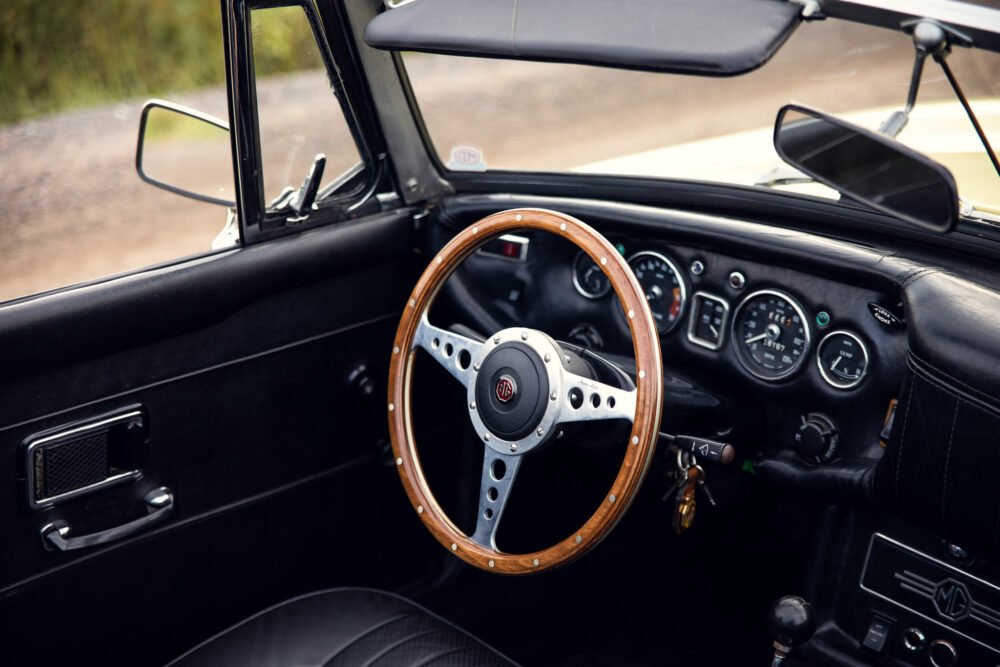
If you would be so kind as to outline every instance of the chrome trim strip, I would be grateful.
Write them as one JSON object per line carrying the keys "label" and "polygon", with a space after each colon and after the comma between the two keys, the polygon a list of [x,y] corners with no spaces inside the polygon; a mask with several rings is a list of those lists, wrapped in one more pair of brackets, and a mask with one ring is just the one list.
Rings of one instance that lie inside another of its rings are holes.
{"label": "chrome trim strip", "polygon": [[1000,655],[1000,648],[993,647],[946,624],[940,620],[917,611],[885,595],[866,587],[864,583],[871,552],[874,543],[877,538],[934,563],[967,578],[994,589],[1000,592],[1000,587],[980,578],[970,574],[951,565],[880,533],[876,532],[872,535],[866,555],[863,569],[859,581],[859,588],[872,595],[938,625],[955,634],[965,638]]}
{"label": "chrome trim strip", "polygon": [[142,470],[134,469],[108,477],[101,481],[63,493],[35,500],[34,452],[41,447],[62,440],[68,440],[85,433],[109,428],[120,423],[127,422],[137,418],[142,419],[144,415],[140,409],[131,411],[54,433],[28,442],[25,451],[25,464],[27,481],[29,506],[34,509],[46,508],[63,501],[89,493],[98,489],[140,477]]}
{"label": "chrome trim strip", "polygon": [[[692,343],[711,350],[718,350],[723,347],[725,339],[726,328],[729,322],[730,306],[728,302],[723,298],[704,291],[697,291],[692,296],[692,312],[689,319],[687,335],[688,340]],[[718,341],[716,343],[697,337],[696,333],[697,325],[699,297],[721,304],[723,308],[723,312]]]}

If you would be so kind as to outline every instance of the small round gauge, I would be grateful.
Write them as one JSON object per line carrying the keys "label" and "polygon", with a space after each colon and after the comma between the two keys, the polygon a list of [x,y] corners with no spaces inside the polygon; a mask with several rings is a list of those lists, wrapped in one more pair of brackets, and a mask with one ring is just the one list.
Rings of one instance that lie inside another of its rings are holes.
{"label": "small round gauge", "polygon": [[771,290],[762,290],[748,295],[738,308],[733,323],[732,343],[743,366],[753,375],[764,380],[774,381],[789,376],[800,368],[809,350],[810,334],[806,318],[800,305],[790,296],[782,292]]}
{"label": "small round gauge", "polygon": [[845,330],[838,330],[830,333],[823,338],[817,349],[817,362],[821,376],[831,386],[841,389],[850,389],[859,385],[867,373],[869,362],[869,355],[865,345],[858,335]]}
{"label": "small round gauge", "polygon": [[663,254],[651,251],[643,251],[632,256],[628,262],[643,289],[659,333],[664,334],[670,331],[681,318],[686,300],[686,287],[675,264]]}
{"label": "small round gauge", "polygon": [[573,276],[573,285],[581,295],[591,299],[596,299],[606,295],[612,286],[608,278],[594,260],[584,252],[580,252],[574,261]]}

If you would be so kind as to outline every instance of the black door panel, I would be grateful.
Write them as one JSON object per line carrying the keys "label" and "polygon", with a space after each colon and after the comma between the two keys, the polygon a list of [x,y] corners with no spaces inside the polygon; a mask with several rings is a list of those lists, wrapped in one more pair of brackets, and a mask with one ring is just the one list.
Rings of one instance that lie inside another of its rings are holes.
{"label": "black door panel", "polygon": [[[398,585],[425,567],[419,557],[390,565],[393,543],[431,546],[414,532],[419,524],[406,514],[394,472],[382,465],[378,452],[386,437],[385,376],[398,314],[421,265],[413,251],[410,214],[402,212],[306,233],[181,266],[52,295],[0,309],[0,338],[12,353],[0,396],[0,525],[5,526],[4,549],[0,550],[0,624],[25,640],[14,664],[50,664],[54,658],[29,647],[58,640],[77,646],[74,662],[99,656],[104,664],[154,664],[262,605],[317,586],[343,584]],[[41,509],[30,508],[26,495],[23,444],[30,436],[132,406],[141,406],[148,436],[140,477]],[[121,541],[71,552],[46,550],[38,531],[56,519],[69,523],[72,537],[104,530],[144,516],[143,495],[163,485],[175,495],[175,510],[167,520]],[[126,653],[110,657],[101,650],[110,639]],[[127,651],[160,641],[153,652],[128,656]]]}

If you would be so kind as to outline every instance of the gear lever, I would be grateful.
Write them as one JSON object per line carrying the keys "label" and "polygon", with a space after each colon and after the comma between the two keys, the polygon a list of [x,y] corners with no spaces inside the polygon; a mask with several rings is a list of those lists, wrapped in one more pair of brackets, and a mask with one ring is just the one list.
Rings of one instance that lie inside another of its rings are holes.
{"label": "gear lever", "polygon": [[768,626],[774,642],[773,646],[775,651],[771,667],[781,667],[793,648],[810,640],[815,632],[816,626],[815,612],[812,605],[803,598],[796,596],[784,596],[773,604],[768,614]]}

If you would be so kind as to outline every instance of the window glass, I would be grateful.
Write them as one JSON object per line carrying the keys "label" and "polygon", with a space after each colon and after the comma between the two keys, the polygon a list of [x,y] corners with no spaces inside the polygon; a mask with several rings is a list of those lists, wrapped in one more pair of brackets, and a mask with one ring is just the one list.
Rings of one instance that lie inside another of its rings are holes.
{"label": "window glass", "polygon": [[[181,197],[141,181],[135,169],[136,142],[141,110],[148,97],[164,98],[224,119],[227,114],[220,6],[218,0],[2,0],[0,8],[0,301],[208,251],[227,220],[227,208]],[[222,175],[198,169],[197,156],[170,153],[167,157],[196,167],[186,175],[213,181],[205,187],[232,199],[231,162]],[[161,160],[171,137],[160,134]]]}
{"label": "window glass", "polygon": [[[843,21],[829,20],[802,24],[768,64],[744,75],[723,78],[659,74],[574,65],[467,58],[416,53],[403,54],[405,66],[429,134],[442,163],[452,170],[567,171],[704,180],[747,185],[775,180],[790,173],[771,145],[773,126],[778,109],[791,100],[838,115],[873,130],[906,100],[915,55],[911,37],[900,32]],[[927,60],[914,113],[898,140],[942,162],[954,172],[961,194],[982,209],[1000,211],[1000,189],[988,158],[938,64]],[[1000,54],[956,47],[948,60],[992,142],[1000,145]],[[798,190],[835,197],[831,190],[813,184],[790,186]]]}
{"label": "window glass", "polygon": [[303,8],[299,6],[286,6],[252,11],[253,46],[265,199],[269,204],[287,187],[299,189],[317,154],[325,154],[326,163],[322,184],[327,185],[358,165],[360,157],[341,107],[335,95],[314,33]]}

